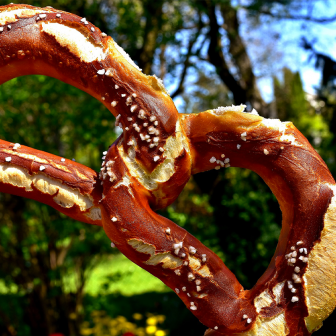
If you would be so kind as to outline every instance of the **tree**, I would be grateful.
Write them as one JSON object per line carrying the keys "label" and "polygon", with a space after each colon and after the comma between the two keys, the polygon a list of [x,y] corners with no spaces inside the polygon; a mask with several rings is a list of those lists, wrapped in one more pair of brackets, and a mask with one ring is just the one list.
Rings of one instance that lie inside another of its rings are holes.
{"label": "tree", "polygon": [[[25,297],[20,304],[24,306],[24,319],[32,334],[50,334],[57,331],[67,334],[79,334],[80,318],[76,319],[71,317],[82,315],[82,307],[83,289],[87,275],[93,265],[107,253],[112,253],[105,235],[96,227],[84,227],[51,209],[31,201],[13,196],[1,194],[2,203],[0,250],[1,250],[1,263],[0,272],[2,281],[10,287],[15,283],[17,287],[13,292],[24,293]],[[2,85],[0,89],[2,114],[4,119],[1,125],[1,136],[6,139],[9,134],[15,134],[11,140],[57,153],[61,153],[64,157],[73,157],[94,167],[102,148],[107,148],[112,132],[112,138],[114,133],[114,122],[107,122],[104,109],[82,92],[55,80],[47,80],[41,77],[23,77]],[[0,306],[1,316],[7,321],[8,329],[12,325],[18,326],[22,323],[17,312],[19,307],[8,311],[6,306]],[[71,272],[76,280],[72,293],[66,292],[66,278]],[[23,329],[18,329],[18,333],[28,333]],[[15,101],[11,100],[14,90],[16,97]],[[22,118],[21,111],[27,111],[26,115]],[[94,241],[87,238],[94,235]],[[62,102],[58,99],[62,95]],[[36,93],[31,95],[31,90]]]}

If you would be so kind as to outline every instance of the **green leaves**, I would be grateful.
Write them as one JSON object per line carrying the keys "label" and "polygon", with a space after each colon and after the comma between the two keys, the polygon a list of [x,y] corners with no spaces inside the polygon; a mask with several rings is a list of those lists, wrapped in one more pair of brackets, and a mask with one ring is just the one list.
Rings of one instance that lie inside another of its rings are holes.
{"label": "green leaves", "polygon": [[[101,228],[82,224],[74,221],[43,204],[1,193],[0,236],[0,282],[3,286],[4,290],[8,292],[16,285],[16,292],[27,296],[27,306],[23,312],[28,325],[33,326],[34,322],[28,311],[37,309],[41,318],[41,325],[45,325],[47,317],[50,325],[68,325],[74,323],[69,316],[79,309],[87,272],[106,253],[110,254],[114,252],[110,246],[110,242]],[[51,78],[40,76],[30,76],[17,78],[0,86],[0,101],[1,109],[0,138],[15,142],[68,158],[72,158],[97,170],[100,168],[102,152],[117,138],[114,129],[114,117],[103,105],[82,91]],[[73,294],[69,296],[66,291],[66,277],[69,273],[76,277],[75,285],[72,289]],[[49,313],[50,309],[56,311],[61,310],[60,301],[66,302],[66,314]],[[42,329],[36,328],[31,333],[42,334]],[[68,333],[64,326],[63,332]]]}

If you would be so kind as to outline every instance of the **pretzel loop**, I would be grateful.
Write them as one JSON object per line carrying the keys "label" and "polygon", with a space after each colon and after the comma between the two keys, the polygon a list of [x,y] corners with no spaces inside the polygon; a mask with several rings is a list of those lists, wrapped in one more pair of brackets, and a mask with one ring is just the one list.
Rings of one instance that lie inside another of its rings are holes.
{"label": "pretzel loop", "polygon": [[[283,225],[277,249],[268,269],[251,290],[244,290],[235,277],[222,263],[218,257],[183,229],[166,219],[155,214],[149,207],[146,189],[133,177],[118,152],[118,145],[112,146],[106,160],[114,159],[116,169],[120,174],[115,183],[104,191],[105,197],[102,202],[106,212],[103,217],[104,228],[109,237],[127,257],[159,278],[176,292],[186,305],[201,321],[214,330],[208,335],[266,335],[309,334],[320,325],[322,312],[324,318],[333,310],[335,303],[330,301],[326,304],[316,299],[318,307],[309,306],[308,292],[314,297],[317,272],[322,272],[314,266],[320,260],[314,249],[322,249],[327,240],[316,243],[323,235],[321,227],[333,225],[332,217],[334,206],[334,181],[325,164],[298,130],[290,123],[284,123],[241,112],[229,111],[218,115],[212,110],[195,115],[181,116],[180,120],[188,139],[193,160],[192,173],[211,169],[218,165],[248,168],[258,173],[270,187],[278,199],[283,213]],[[329,294],[333,293],[330,272],[318,282],[330,283]],[[311,198],[306,195],[314,195],[314,208],[311,210]],[[331,220],[326,218],[326,213],[331,215]]]}

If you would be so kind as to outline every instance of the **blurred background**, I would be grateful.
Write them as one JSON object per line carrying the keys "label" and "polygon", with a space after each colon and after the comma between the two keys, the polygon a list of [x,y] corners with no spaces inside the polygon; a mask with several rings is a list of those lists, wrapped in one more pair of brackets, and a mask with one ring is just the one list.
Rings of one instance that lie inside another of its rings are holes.
{"label": "blurred background", "polygon": [[[181,113],[192,113],[227,105],[245,103],[249,112],[253,107],[263,116],[292,121],[310,141],[336,176],[336,94],[336,48],[336,2],[327,0],[178,0],[52,0],[24,1],[35,6],[52,6],[84,17],[110,35],[123,47],[146,74],[155,74],[162,79]],[[111,249],[109,240],[101,228],[75,222],[43,204],[5,194],[0,194],[0,336],[77,336],[81,335],[114,336],[202,336],[205,329],[189,312],[173,292],[158,280],[126,259],[115,249]],[[281,225],[281,215],[277,201],[263,181],[251,171],[231,168],[218,171],[214,170],[194,176],[174,204],[161,213],[189,231],[217,253],[245,287],[250,289],[266,268],[276,247]],[[40,76],[29,76],[15,79],[0,86],[0,138],[76,160],[96,170],[100,169],[101,155],[122,131],[115,127],[114,117],[100,103],[81,91],[53,79]],[[315,335],[335,335],[335,313]]]}

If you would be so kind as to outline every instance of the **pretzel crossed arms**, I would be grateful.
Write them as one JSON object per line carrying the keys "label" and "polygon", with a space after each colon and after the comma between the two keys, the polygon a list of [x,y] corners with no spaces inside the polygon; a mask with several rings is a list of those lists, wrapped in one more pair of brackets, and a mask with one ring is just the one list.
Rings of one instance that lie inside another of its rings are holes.
{"label": "pretzel crossed arms", "polygon": [[[0,140],[0,191],[34,199],[46,204],[79,221],[102,226],[112,243],[128,258],[160,279],[176,293],[194,315],[209,328],[205,335],[283,336],[308,335],[320,328],[324,319],[330,315],[336,304],[336,189],[335,182],[326,165],[301,133],[289,122],[261,118],[256,112],[244,113],[244,106],[223,107],[192,115],[179,114],[159,78],[144,75],[128,56],[113,40],[84,18],[51,8],[38,8],[26,5],[0,6],[0,84],[21,75],[40,74],[54,77],[83,90],[102,102],[113,114],[124,132],[104,155],[100,174],[78,163],[21,145]],[[244,290],[234,275],[213,252],[186,231],[171,221],[157,214],[154,210],[166,207],[176,199],[191,175],[211,169],[224,169],[231,166],[251,169],[261,176],[278,199],[283,215],[282,228],[277,248],[269,267],[251,290]]]}

